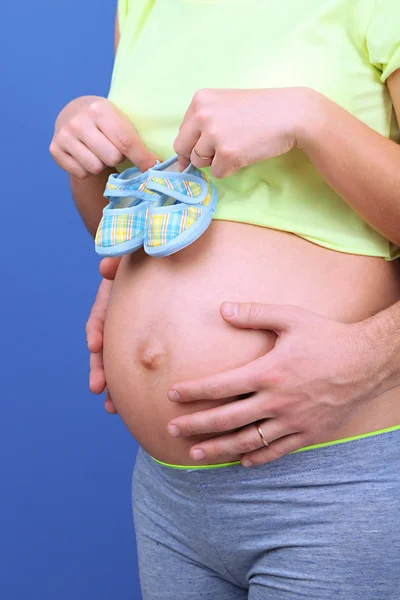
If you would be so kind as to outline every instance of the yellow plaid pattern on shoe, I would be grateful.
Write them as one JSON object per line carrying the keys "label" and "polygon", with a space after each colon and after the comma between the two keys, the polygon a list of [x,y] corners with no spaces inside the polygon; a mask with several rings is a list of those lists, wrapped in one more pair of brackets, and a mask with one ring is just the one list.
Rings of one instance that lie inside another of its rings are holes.
{"label": "yellow plaid pattern on shoe", "polygon": [[[210,223],[216,207],[217,195],[215,188],[206,174],[192,165],[182,172],[168,172],[160,173],[150,172],[150,180],[148,186],[162,194],[163,201],[157,206],[149,206],[148,222],[144,240],[144,250],[152,256],[167,256],[184,248],[196,240],[206,230]],[[172,199],[176,200],[172,203],[168,203]]]}
{"label": "yellow plaid pattern on shoe", "polygon": [[213,190],[209,177],[204,172],[203,175],[207,185],[207,193],[208,191],[206,198],[203,200],[202,205],[205,206],[209,206],[211,202],[213,195]]}
{"label": "yellow plaid pattern on shoe", "polygon": [[195,223],[197,219],[201,216],[203,212],[201,208],[192,206],[188,206],[179,211],[168,213],[148,214],[147,239],[147,245],[150,247],[162,246],[179,235]]}
{"label": "yellow plaid pattern on shoe", "polygon": [[[112,174],[108,179],[104,195],[110,202],[103,210],[103,215],[95,237],[95,248],[97,253],[103,256],[120,256],[138,250],[143,244],[146,231],[148,213],[151,206],[169,206],[175,203],[175,199],[164,193],[164,189],[157,191],[150,188],[150,176],[157,177],[161,171],[167,171],[170,167],[176,168],[178,161],[176,155],[161,163],[157,161],[154,167],[145,172],[141,172],[137,167],[131,167],[119,174]],[[197,187],[189,186],[190,194],[198,193]]]}
{"label": "yellow plaid pattern on shoe", "polygon": [[143,209],[134,213],[123,213],[107,215],[103,216],[97,231],[95,239],[96,246],[105,248],[109,248],[129,241],[136,237],[144,235],[147,219],[147,207],[144,207]]}

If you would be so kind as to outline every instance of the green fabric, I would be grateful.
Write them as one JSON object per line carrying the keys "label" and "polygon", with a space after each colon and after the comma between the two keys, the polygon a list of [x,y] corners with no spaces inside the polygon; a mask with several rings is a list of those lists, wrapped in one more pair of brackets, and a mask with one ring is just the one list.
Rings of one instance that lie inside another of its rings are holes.
{"label": "green fabric", "polygon": [[[301,448],[289,454],[292,454],[304,451],[312,450],[335,445],[373,436],[392,431],[400,429],[400,425],[396,425],[388,428],[354,436],[352,437],[344,438]],[[240,461],[236,461],[225,463],[206,465],[177,465],[163,462],[151,457],[155,461],[164,466],[177,469],[208,469],[224,467],[241,464]]]}
{"label": "green fabric", "polygon": [[301,448],[293,453],[316,449],[329,446],[348,442],[388,432],[393,431],[400,429],[400,425],[396,425],[388,428],[354,436],[353,437],[343,438],[323,443],[312,445],[305,447]]}
{"label": "green fabric", "polygon": [[225,463],[214,464],[208,465],[195,465],[191,466],[183,465],[177,465],[163,462],[158,460],[151,456],[155,461],[164,466],[177,469],[181,469],[185,470],[190,469],[212,469],[230,466],[240,464],[240,461],[236,461]]}
{"label": "green fabric", "polygon": [[[393,117],[393,107],[385,82],[386,78],[400,66],[400,2],[391,0],[216,0],[119,0],[118,12],[121,37],[114,68],[109,98],[129,116],[148,147],[163,160],[173,154],[173,142],[194,93],[200,88],[258,88],[308,86],[329,97],[384,136],[398,140],[398,127]],[[214,181],[220,197],[214,218],[249,223],[294,233],[321,246],[344,252],[382,257],[388,260],[400,256],[400,250],[365,223],[327,184],[300,150],[294,149],[286,155],[246,167],[231,177]]]}

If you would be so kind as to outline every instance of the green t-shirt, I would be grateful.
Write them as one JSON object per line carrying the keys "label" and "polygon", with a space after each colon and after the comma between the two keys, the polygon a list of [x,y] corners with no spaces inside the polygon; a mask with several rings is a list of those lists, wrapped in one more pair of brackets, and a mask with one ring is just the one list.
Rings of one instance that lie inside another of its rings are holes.
{"label": "green t-shirt", "polygon": [[[399,132],[386,82],[387,77],[400,67],[400,0],[240,0],[119,0],[118,13],[121,37],[114,68],[109,98],[127,114],[150,150],[164,160],[173,154],[173,143],[185,113],[196,90],[204,88],[264,88],[306,86],[326,95],[383,136],[399,141]],[[388,260],[400,256],[400,249],[366,224],[324,180],[307,157],[297,148],[287,154],[246,167],[230,177],[214,180],[219,198],[214,218],[242,222],[290,232],[322,246],[343,252],[382,257]]]}

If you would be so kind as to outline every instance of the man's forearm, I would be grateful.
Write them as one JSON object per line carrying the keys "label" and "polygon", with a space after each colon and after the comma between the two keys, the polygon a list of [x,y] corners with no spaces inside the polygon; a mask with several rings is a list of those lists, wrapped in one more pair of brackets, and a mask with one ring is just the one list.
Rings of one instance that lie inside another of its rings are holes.
{"label": "man's forearm", "polygon": [[382,392],[388,391],[400,385],[400,301],[396,304],[366,320],[359,324],[362,328],[366,342],[366,351],[372,357],[374,357],[374,362],[379,364],[382,381]]}
{"label": "man's forearm", "polygon": [[85,179],[79,179],[70,175],[70,184],[75,204],[79,212],[86,227],[92,236],[95,236],[98,225],[101,219],[103,209],[107,202],[103,195],[108,177],[112,173],[116,170],[107,167],[100,175],[92,175]]}

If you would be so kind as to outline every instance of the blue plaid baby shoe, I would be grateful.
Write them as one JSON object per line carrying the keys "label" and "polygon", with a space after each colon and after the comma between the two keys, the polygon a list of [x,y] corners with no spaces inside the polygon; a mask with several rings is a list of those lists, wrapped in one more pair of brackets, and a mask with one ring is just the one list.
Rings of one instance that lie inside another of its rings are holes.
{"label": "blue plaid baby shoe", "polygon": [[[165,202],[161,194],[146,187],[149,180],[148,170],[143,173],[135,167],[131,167],[119,174],[109,176],[104,195],[110,202],[103,210],[103,215],[97,230],[95,238],[95,251],[102,256],[119,256],[136,251],[143,245],[148,215],[149,205],[157,205],[161,202]],[[152,171],[167,169],[175,162],[175,157],[162,163],[157,162]]]}
{"label": "blue plaid baby shoe", "polygon": [[155,169],[148,169],[149,179],[147,183],[147,189],[161,194],[159,202],[150,206],[148,210],[148,217],[144,241],[144,249],[147,254],[157,257],[162,257],[170,255],[188,246],[200,237],[210,224],[217,205],[217,193],[215,187],[204,172],[190,164],[181,174],[178,170],[177,155],[171,161],[172,170],[161,172]]}

